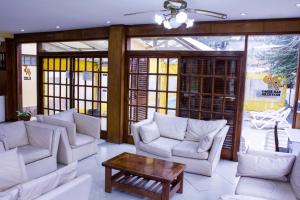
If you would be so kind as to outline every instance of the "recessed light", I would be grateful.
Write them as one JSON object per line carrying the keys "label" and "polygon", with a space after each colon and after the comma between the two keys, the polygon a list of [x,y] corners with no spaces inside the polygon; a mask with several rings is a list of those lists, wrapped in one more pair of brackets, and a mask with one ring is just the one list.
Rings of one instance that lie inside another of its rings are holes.
{"label": "recessed light", "polygon": [[19,31],[23,32],[26,30],[22,29]]}
{"label": "recessed light", "polygon": [[106,21],[107,24],[111,24],[111,21]]}
{"label": "recessed light", "polygon": [[248,14],[246,13],[240,13],[241,16],[246,16]]}
{"label": "recessed light", "polygon": [[56,26],[56,29],[60,29],[61,27],[60,26]]}
{"label": "recessed light", "polygon": [[300,3],[298,3],[297,2],[296,7],[300,8]]}

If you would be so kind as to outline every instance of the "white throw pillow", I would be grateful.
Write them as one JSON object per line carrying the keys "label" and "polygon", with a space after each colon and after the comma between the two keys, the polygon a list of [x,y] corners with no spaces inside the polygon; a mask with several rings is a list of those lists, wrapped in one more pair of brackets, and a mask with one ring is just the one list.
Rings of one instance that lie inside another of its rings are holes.
{"label": "white throw pillow", "polygon": [[16,121],[18,122],[14,122],[6,124],[2,126],[1,127],[2,130],[1,131],[4,135],[5,133],[5,147],[6,145],[8,149],[17,148],[15,147],[27,145],[29,144],[26,128],[24,121]]}
{"label": "white throw pillow", "polygon": [[218,130],[214,130],[216,131],[213,131],[201,137],[200,140],[198,148],[198,153],[201,153],[209,151],[212,146],[215,135],[220,131]]}
{"label": "white throw pillow", "polygon": [[288,181],[287,176],[290,172],[293,165],[294,164],[295,156],[291,154],[281,155],[283,154],[277,155],[261,155],[245,153],[238,153],[238,159],[237,176],[260,178],[281,181]]}
{"label": "white throw pillow", "polygon": [[74,118],[73,113],[77,112],[76,111],[76,109],[70,109],[65,111],[49,116],[60,120],[61,120],[74,123]]}
{"label": "white throw pillow", "polygon": [[183,140],[184,138],[187,126],[187,118],[176,117],[167,115],[163,115],[158,113],[155,113],[154,117],[154,121],[155,121],[159,129],[160,135],[164,137],[180,140]]}
{"label": "white throw pillow", "polygon": [[148,143],[152,142],[154,140],[159,138],[160,136],[159,128],[158,127],[156,123],[155,122],[151,122],[153,123],[142,125],[140,128],[140,135],[143,142],[147,144]]}
{"label": "white throw pillow", "polygon": [[8,189],[16,185],[23,183],[28,180],[28,176],[26,170],[24,161],[22,156],[17,154],[17,149],[15,148],[16,149],[9,150],[0,154],[0,191],[3,191]]}
{"label": "white throw pillow", "polygon": [[297,198],[300,199],[300,153],[299,153],[294,164],[291,175],[290,180],[291,185],[294,192]]}
{"label": "white throw pillow", "polygon": [[212,132],[218,131],[220,130],[226,125],[227,121],[223,119],[221,120],[209,120],[209,121],[193,119],[188,119],[187,130],[185,137],[185,140],[194,141],[198,142],[204,138],[207,135]]}
{"label": "white throw pillow", "polygon": [[45,123],[49,124],[66,128],[69,141],[71,145],[76,145],[76,124],[71,122],[65,121],[51,117],[52,116],[44,116],[44,123]]}

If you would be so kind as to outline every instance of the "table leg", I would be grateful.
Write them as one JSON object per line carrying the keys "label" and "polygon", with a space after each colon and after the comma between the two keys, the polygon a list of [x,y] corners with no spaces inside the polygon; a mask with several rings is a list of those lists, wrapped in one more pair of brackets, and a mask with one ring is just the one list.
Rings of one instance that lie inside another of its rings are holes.
{"label": "table leg", "polygon": [[105,192],[110,193],[112,192],[112,185],[111,180],[112,182],[111,178],[112,180],[112,169],[108,167],[105,167]]}
{"label": "table leg", "polygon": [[166,182],[168,183],[163,183],[162,196],[162,200],[169,200],[170,196],[170,183]]}
{"label": "table leg", "polygon": [[184,176],[184,172],[183,172],[177,177],[179,184],[180,182],[180,187],[178,191],[176,192],[179,193],[183,193],[183,188]]}

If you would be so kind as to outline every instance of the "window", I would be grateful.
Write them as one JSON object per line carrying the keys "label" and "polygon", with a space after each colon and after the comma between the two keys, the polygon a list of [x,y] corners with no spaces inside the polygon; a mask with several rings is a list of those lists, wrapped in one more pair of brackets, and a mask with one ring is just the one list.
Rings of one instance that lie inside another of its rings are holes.
{"label": "window", "polygon": [[130,57],[129,70],[129,130],[131,124],[142,120],[154,114],[154,112],[158,112],[171,115],[176,115],[177,89],[178,60],[177,58],[155,57],[134,57]]}
{"label": "window", "polygon": [[76,108],[81,113],[99,117],[101,117],[101,129],[106,132],[107,128],[107,94],[108,60],[106,56],[93,55],[87,56],[81,56],[54,57],[42,57],[41,59],[43,63],[43,110],[45,114],[53,114],[72,108]]}
{"label": "window", "polygon": [[42,43],[42,51],[45,52],[77,52],[96,51],[108,51],[108,40],[96,40],[94,41],[81,41],[61,42],[56,42]]}
{"label": "window", "polygon": [[129,48],[128,50],[145,51],[175,51],[173,50],[182,51],[244,51],[245,45],[245,36],[179,36],[177,37],[155,37],[133,38],[130,39]]}
{"label": "window", "polygon": [[[282,115],[277,117],[278,121],[285,120],[285,123],[279,123],[279,143],[280,147],[287,147],[288,138],[285,132],[280,130],[289,127],[293,122],[293,114],[295,98],[297,99],[296,94],[296,85],[299,56],[300,35],[291,34],[289,35],[257,35],[248,37],[248,48],[246,74],[245,89],[244,112],[245,113],[242,131],[242,135],[244,139],[245,146],[249,147],[256,150],[269,150],[274,151],[274,136],[273,131],[275,124],[265,125],[268,118],[260,120],[262,122],[260,123],[253,120],[250,125],[249,120],[250,112],[265,112],[276,111]],[[291,108],[291,112],[284,114],[288,108]]]}

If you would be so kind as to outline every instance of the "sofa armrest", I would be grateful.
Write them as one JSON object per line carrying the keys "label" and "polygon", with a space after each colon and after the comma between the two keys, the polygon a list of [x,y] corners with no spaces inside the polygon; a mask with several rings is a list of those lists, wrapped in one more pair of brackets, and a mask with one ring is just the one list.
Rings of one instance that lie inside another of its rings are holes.
{"label": "sofa armrest", "polygon": [[5,152],[5,146],[3,141],[0,141],[0,153],[3,152]]}
{"label": "sofa armrest", "polygon": [[218,163],[220,159],[221,155],[221,153],[224,141],[228,132],[229,128],[229,127],[227,124],[226,126],[222,128],[219,132],[214,138],[213,144],[210,151],[208,160],[212,165],[212,171],[214,170]]}
{"label": "sofa armrest", "polygon": [[36,200],[64,200],[68,199],[77,200],[88,200],[89,198],[92,183],[92,179],[91,175],[86,174],[76,178],[69,182],[60,186],[49,192],[37,198]]}
{"label": "sofa armrest", "polygon": [[73,113],[74,118],[77,132],[91,136],[97,139],[100,139],[101,125],[101,119],[96,117],[91,116],[78,113],[74,112],[76,113]]}
{"label": "sofa armrest", "polygon": [[135,123],[131,125],[132,134],[133,134],[134,143],[136,146],[136,148],[138,144],[141,140],[139,132],[139,130],[142,125],[149,124],[152,122],[153,122],[153,118],[151,118],[149,119],[143,120],[139,122]]}

